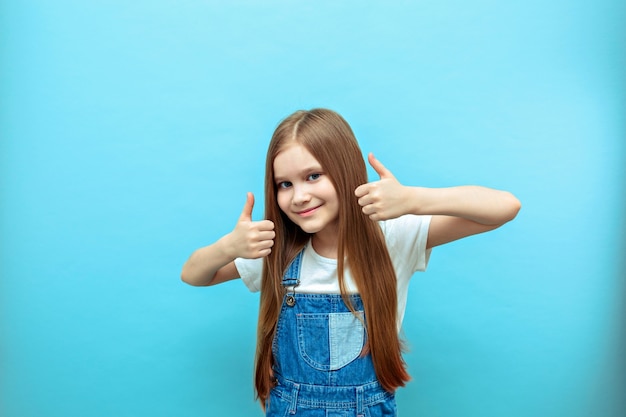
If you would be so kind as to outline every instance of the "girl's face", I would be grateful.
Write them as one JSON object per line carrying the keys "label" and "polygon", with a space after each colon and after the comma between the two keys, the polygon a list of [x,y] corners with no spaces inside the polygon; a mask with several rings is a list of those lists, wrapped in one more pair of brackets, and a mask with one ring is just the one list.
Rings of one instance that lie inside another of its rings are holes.
{"label": "girl's face", "polygon": [[275,158],[273,164],[274,174],[277,190],[277,201],[280,208],[287,216],[293,222],[306,232],[312,234],[321,233],[336,237],[338,229],[339,200],[335,188],[317,160],[306,148],[299,144],[293,143],[280,151]]}

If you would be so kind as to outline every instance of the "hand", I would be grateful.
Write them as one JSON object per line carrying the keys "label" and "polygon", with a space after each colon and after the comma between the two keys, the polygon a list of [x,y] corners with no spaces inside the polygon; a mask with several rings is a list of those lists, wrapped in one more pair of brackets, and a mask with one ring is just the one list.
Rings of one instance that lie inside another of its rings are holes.
{"label": "hand", "polygon": [[355,191],[356,196],[364,214],[368,215],[371,220],[385,220],[395,218],[408,213],[407,200],[406,194],[407,188],[400,184],[390,171],[370,153],[368,156],[369,163],[380,176],[380,180],[361,185]]}
{"label": "hand", "polygon": [[248,193],[245,205],[238,221],[233,231],[224,237],[224,250],[228,252],[233,259],[238,257],[241,258],[254,259],[264,257],[270,254],[274,241],[275,234],[273,221],[268,220],[252,221],[252,214],[254,203],[254,194]]}

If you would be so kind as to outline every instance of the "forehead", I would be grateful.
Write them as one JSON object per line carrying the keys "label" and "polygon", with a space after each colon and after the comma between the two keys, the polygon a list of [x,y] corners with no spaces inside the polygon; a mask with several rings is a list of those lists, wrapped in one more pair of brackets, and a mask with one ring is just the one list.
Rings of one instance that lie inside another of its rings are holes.
{"label": "forehead", "polygon": [[297,175],[303,172],[313,169],[321,169],[321,165],[317,159],[302,145],[297,143],[291,143],[281,149],[274,158],[273,167],[275,177],[287,177],[291,175]]}

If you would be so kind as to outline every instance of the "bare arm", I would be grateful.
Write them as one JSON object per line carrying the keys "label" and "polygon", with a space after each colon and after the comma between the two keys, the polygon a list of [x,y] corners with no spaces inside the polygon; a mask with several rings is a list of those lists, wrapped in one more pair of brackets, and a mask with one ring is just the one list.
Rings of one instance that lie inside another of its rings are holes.
{"label": "bare arm", "polygon": [[408,192],[413,192],[414,196],[408,200],[420,199],[421,204],[416,212],[433,214],[429,230],[427,247],[432,247],[440,245],[468,236],[489,231],[497,228],[515,218],[521,206],[519,201],[511,193],[478,186],[460,186],[458,187],[431,189],[421,189],[417,187],[409,187]]}
{"label": "bare arm", "polygon": [[234,259],[223,250],[223,245],[221,240],[211,245],[200,248],[193,252],[184,265],[181,274],[181,278],[185,283],[196,286],[206,286],[215,285],[233,279],[238,278],[239,274],[234,263]]}
{"label": "bare arm", "polygon": [[374,220],[382,220],[394,218],[407,214],[432,215],[427,244],[428,248],[444,244],[468,236],[492,230],[515,218],[521,206],[519,200],[510,193],[479,186],[463,186],[447,188],[432,188],[403,186],[371,153],[368,158],[370,163],[380,176],[381,180],[359,186],[355,192],[364,213]]}
{"label": "bare arm", "polygon": [[181,274],[181,279],[188,284],[196,286],[205,286],[214,285],[240,277],[236,268],[234,262],[235,258],[245,258],[254,259],[269,255],[275,235],[273,222],[266,220],[253,222],[251,218],[254,201],[253,193],[248,193],[247,200],[241,215],[234,230],[211,245],[197,249],[184,264]]}

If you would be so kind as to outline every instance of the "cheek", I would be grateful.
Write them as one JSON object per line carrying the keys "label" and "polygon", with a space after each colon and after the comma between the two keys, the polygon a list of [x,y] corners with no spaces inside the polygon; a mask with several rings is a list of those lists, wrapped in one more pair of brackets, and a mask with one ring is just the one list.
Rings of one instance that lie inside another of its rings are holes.
{"label": "cheek", "polygon": [[324,190],[325,198],[328,200],[334,201],[338,201],[338,196],[336,191],[334,187],[330,181],[327,181],[327,183],[325,183]]}
{"label": "cheek", "polygon": [[289,206],[290,198],[287,191],[279,191],[277,194],[277,202],[279,207],[283,212],[287,212],[287,210]]}

